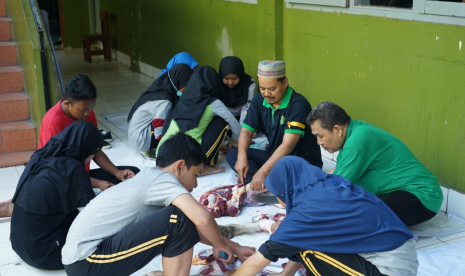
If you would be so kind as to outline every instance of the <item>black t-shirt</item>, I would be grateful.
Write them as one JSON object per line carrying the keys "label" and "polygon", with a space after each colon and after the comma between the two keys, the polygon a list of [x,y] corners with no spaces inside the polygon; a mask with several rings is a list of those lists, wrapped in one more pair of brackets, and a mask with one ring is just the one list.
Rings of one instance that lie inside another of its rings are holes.
{"label": "black t-shirt", "polygon": [[266,101],[260,93],[254,96],[247,112],[247,115],[242,126],[253,132],[261,131],[267,136],[269,143],[266,151],[271,154],[282,144],[284,133],[296,133],[301,135],[296,145],[290,154],[304,158],[311,164],[321,168],[322,166],[321,152],[315,136],[312,133],[310,128],[306,123],[306,118],[312,109],[307,99],[293,90],[289,85],[286,94],[279,107],[275,109]]}

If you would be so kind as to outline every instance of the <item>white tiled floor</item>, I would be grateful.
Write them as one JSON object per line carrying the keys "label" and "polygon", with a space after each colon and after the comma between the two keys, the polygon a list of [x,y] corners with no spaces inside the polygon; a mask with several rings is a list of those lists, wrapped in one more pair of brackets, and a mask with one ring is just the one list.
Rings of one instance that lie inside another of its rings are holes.
{"label": "white tiled floor", "polygon": [[[112,161],[119,166],[123,164],[128,160],[132,160],[131,165],[135,165],[140,167],[153,165],[153,161],[146,160],[126,144],[127,136],[100,115],[120,111],[127,111],[137,99],[153,81],[152,77],[130,71],[127,66],[115,61],[105,63],[102,58],[93,58],[93,64],[84,63],[82,51],[78,50],[66,50],[57,52],[63,76],[65,82],[71,77],[77,74],[84,74],[90,77],[98,89],[97,105],[94,109],[100,128],[111,131],[114,139],[113,149],[106,151]],[[33,275],[65,275],[65,271],[48,271],[35,269],[26,264],[12,251],[9,239],[10,226],[9,219],[0,219],[0,276]],[[12,197],[17,183],[25,166],[0,169],[0,202]],[[417,243],[417,249],[426,252],[431,249],[449,245],[458,244],[465,241],[465,232],[438,238],[420,238]],[[219,185],[214,181],[210,183],[205,177],[202,182],[207,185]],[[237,221],[237,218],[220,218],[219,223],[231,220]],[[331,162],[325,162],[325,170],[331,169]],[[57,93],[61,93],[58,80],[56,82]],[[463,274],[446,274],[450,275],[465,275]],[[228,168],[226,174],[232,171]],[[465,259],[459,261],[465,262]]]}

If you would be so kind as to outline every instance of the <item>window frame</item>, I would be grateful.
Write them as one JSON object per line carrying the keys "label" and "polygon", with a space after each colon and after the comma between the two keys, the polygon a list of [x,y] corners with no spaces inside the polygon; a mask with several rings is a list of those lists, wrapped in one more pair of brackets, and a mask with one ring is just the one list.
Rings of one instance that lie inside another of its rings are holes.
{"label": "window frame", "polygon": [[[291,9],[298,9],[337,13],[363,15],[383,17],[411,21],[415,21],[435,23],[452,25],[465,26],[465,3],[459,3],[428,0],[413,0],[413,7],[410,9],[387,7],[371,6],[359,6],[355,5],[355,0],[349,0],[349,7],[331,6],[311,3],[321,3],[321,0],[285,0],[286,8]],[[444,9],[439,11],[433,11],[432,9],[443,4]],[[461,10],[454,13],[454,12],[449,9]],[[456,6],[460,4],[464,6],[458,7]],[[453,6],[449,4],[455,4]]]}
{"label": "window frame", "polygon": [[298,4],[317,5],[326,6],[345,7],[349,7],[349,4],[350,0],[286,0],[284,1],[293,4]]}

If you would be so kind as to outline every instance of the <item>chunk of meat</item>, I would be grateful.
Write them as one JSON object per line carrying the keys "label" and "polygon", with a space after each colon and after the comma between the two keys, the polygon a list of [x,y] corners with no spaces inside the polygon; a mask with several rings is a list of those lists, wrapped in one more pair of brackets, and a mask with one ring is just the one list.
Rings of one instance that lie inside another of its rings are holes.
{"label": "chunk of meat", "polygon": [[286,214],[282,213],[278,213],[273,215],[271,214],[262,214],[255,216],[252,218],[252,222],[258,222],[261,220],[272,220],[275,222],[280,221],[278,220],[283,220],[286,216]]}
{"label": "chunk of meat", "polygon": [[[201,251],[195,255],[192,261],[192,265],[202,265],[199,270],[198,274],[202,276],[223,276],[225,272],[230,270],[239,268],[242,263],[236,256],[231,264],[224,264],[221,259],[215,259],[213,256],[213,249],[206,249]],[[265,276],[274,273],[274,272],[265,268],[255,276]]]}
{"label": "chunk of meat", "polygon": [[235,184],[237,185],[232,185],[216,188],[206,192],[200,197],[199,202],[212,216],[216,218],[220,217],[224,215],[228,216],[235,217],[239,214],[242,209],[245,200],[247,195],[248,187],[241,184]]}

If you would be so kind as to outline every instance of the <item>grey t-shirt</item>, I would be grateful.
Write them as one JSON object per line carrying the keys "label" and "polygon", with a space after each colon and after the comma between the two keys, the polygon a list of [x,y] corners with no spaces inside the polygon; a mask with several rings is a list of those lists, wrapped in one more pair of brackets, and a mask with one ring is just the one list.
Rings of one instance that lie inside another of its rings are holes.
{"label": "grey t-shirt", "polygon": [[[130,145],[139,151],[148,151],[150,147],[151,139],[151,128],[153,119],[158,119],[160,123],[165,120],[169,111],[172,106],[171,102],[168,100],[158,100],[156,101],[150,101],[144,104],[137,108],[129,122],[128,134],[128,138]],[[154,128],[154,133],[155,139],[162,135],[163,125],[162,123],[161,126]]]}
{"label": "grey t-shirt", "polygon": [[130,225],[140,220],[146,216],[158,210],[171,204],[174,199],[180,195],[189,193],[178,181],[174,176],[156,168],[149,168],[140,172],[134,177],[104,191],[91,201],[80,213],[72,224],[67,236],[66,242],[62,250],[62,261],[64,265],[68,265],[84,259],[93,253],[102,241],[114,235]]}

